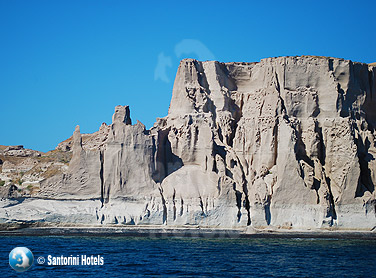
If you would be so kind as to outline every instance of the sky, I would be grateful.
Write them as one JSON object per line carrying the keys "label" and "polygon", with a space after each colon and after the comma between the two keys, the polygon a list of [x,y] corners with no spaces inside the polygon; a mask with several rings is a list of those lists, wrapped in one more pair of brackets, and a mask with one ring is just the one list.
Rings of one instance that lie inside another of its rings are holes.
{"label": "sky", "polygon": [[112,0],[42,1],[0,0],[0,145],[18,145],[42,151],[54,150],[58,143],[70,137],[76,125],[80,125],[82,133],[91,133],[98,130],[102,122],[110,124],[115,105],[130,105],[132,122],[141,121],[148,128],[152,127],[157,117],[167,116],[175,76],[180,60],[186,58],[227,62],[235,61],[254,62],[267,57],[305,55],[331,56],[366,63],[376,62],[376,34],[375,21],[376,1],[336,1],[132,1],[118,1]]}

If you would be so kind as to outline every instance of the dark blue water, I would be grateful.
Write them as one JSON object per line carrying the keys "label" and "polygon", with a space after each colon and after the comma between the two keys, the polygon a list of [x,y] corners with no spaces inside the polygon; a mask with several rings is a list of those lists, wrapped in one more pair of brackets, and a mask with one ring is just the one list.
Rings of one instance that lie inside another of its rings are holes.
{"label": "dark blue water", "polygon": [[[86,237],[0,237],[0,277],[128,277],[142,277],[147,276],[158,277],[376,277],[376,241],[369,240],[299,239],[218,239],[186,238],[152,238]],[[48,254],[65,256],[82,254],[91,255],[100,255],[104,257],[104,266],[56,266],[38,265],[36,261],[39,256],[47,257]],[[8,260],[9,253],[15,246],[27,246],[34,254],[35,262],[31,269],[23,273],[17,273],[9,267]]]}

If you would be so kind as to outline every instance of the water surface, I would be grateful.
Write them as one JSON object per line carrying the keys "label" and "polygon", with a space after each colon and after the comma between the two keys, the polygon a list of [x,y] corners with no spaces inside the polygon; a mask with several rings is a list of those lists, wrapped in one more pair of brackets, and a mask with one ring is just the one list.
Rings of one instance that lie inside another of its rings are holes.
{"label": "water surface", "polygon": [[[104,237],[62,237],[54,236],[44,237],[4,236],[0,239],[0,277],[46,277],[50,278],[61,277],[140,277],[148,276],[158,277],[376,277],[376,241],[372,240],[326,239],[278,239],[274,238],[254,239],[162,238]],[[57,266],[37,265],[37,259],[40,255],[47,258],[49,254],[55,256],[82,255],[100,255],[104,257],[104,266]],[[31,269],[24,273],[17,273],[9,267],[8,260],[9,253],[15,246],[26,246],[34,253],[35,262]]]}

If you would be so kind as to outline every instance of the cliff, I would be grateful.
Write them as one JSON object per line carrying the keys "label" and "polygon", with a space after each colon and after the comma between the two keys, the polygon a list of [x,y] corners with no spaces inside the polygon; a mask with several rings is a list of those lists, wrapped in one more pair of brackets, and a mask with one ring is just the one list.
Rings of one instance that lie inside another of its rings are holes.
{"label": "cliff", "polygon": [[147,224],[176,226],[195,225],[214,227],[296,228],[301,229],[323,228],[372,229],[376,226],[375,176],[376,78],[376,68],[370,65],[334,58],[303,56],[264,59],[257,63],[223,63],[212,61],[204,62],[188,59],[181,61],[175,80],[168,116],[159,119],[149,131],[139,122],[131,124],[129,106],[116,106],[111,126],[103,125],[95,134],[82,136],[77,126],[72,138],[58,145],[59,152],[73,153],[68,166],[63,167],[53,176],[40,180],[38,189],[31,192],[26,198],[5,190],[0,216],[2,223],[17,221],[88,224]]}

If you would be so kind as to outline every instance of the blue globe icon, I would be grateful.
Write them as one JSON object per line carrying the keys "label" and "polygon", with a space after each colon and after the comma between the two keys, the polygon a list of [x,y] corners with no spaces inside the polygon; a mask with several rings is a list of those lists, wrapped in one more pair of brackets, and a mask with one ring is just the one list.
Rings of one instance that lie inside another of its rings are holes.
{"label": "blue globe icon", "polygon": [[16,247],[10,252],[9,257],[9,263],[12,268],[16,271],[18,272],[22,272],[26,271],[32,266],[34,261],[34,257],[32,253],[28,248],[24,247]]}

